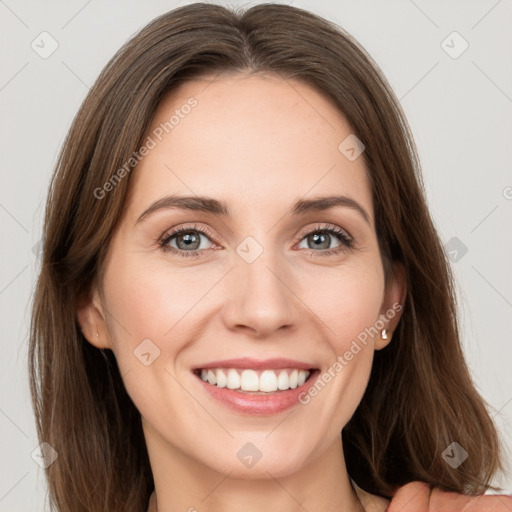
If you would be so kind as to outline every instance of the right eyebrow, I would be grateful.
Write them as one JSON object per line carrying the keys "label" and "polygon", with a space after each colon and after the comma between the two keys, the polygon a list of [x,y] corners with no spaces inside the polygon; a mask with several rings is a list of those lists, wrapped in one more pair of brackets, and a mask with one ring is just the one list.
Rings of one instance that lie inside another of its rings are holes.
{"label": "right eyebrow", "polygon": [[200,211],[214,214],[227,216],[229,213],[226,203],[215,199],[202,196],[166,196],[152,203],[138,218],[136,222],[137,224],[155,212],[161,209],[176,208],[186,209],[196,211]]}

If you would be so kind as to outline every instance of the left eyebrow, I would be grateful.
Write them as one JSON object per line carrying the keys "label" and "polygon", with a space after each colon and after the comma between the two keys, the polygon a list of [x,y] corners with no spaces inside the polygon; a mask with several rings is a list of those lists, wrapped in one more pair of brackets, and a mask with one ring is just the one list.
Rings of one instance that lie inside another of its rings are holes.
{"label": "left eyebrow", "polygon": [[[157,211],[163,209],[177,208],[204,212],[222,216],[230,216],[228,207],[226,203],[206,196],[178,196],[166,196],[152,203],[137,219],[136,224]],[[288,212],[295,216],[304,215],[310,212],[315,212],[324,211],[339,206],[347,207],[353,209],[359,213],[371,227],[370,217],[364,208],[356,200],[344,195],[337,195],[333,196],[329,196],[298,200]]]}
{"label": "left eyebrow", "polygon": [[291,210],[293,215],[302,215],[313,211],[315,212],[327,210],[337,206],[344,206],[356,210],[371,227],[370,217],[364,208],[355,200],[345,195],[335,195],[333,196],[329,196],[297,201]]}

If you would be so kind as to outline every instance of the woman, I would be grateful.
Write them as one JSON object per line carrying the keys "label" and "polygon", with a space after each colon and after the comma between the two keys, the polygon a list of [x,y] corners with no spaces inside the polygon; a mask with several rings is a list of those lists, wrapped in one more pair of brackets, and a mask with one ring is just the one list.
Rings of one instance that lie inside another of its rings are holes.
{"label": "woman", "polygon": [[373,61],[345,32],[311,13],[284,5],[259,5],[239,14],[211,4],[193,4],[173,11],[153,21],[123,47],[102,72],[75,119],[57,165],[47,202],[43,264],[34,300],[30,353],[32,390],[39,436],[60,455],[47,469],[51,504],[60,511],[150,511],[309,510],[510,510],[512,497],[481,496],[502,466],[496,429],[471,381],[460,346],[451,273],[425,203],[415,148],[399,104]]}

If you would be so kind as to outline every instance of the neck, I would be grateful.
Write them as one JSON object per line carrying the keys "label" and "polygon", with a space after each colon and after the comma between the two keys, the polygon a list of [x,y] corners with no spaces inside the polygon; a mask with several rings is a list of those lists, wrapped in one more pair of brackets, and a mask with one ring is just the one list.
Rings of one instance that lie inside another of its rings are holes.
{"label": "neck", "polygon": [[323,512],[328,511],[365,512],[347,474],[342,449],[341,436],[328,449],[305,465],[285,474],[279,474],[278,460],[273,465],[268,463],[263,471],[253,478],[236,476],[237,466],[223,473],[215,470],[166,442],[145,423],[144,429],[149,456],[155,484],[155,492],[150,503],[149,512],[175,512],[179,511],[202,512],[238,512],[242,507],[245,512],[259,512],[263,510],[280,510],[280,512]]}

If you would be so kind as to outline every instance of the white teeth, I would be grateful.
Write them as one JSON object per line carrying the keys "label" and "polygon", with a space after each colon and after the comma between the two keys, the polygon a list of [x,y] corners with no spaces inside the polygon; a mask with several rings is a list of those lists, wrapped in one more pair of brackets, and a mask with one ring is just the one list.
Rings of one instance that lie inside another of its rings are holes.
{"label": "white teeth", "polygon": [[219,369],[216,373],[217,381],[216,385],[221,388],[226,387],[227,383],[227,377],[223,370]]}
{"label": "white teeth", "polygon": [[304,384],[310,373],[308,370],[290,369],[257,371],[250,369],[239,370],[235,369],[220,369],[215,369],[201,370],[201,376],[202,380],[218,387],[249,392],[274,392],[278,390],[285,391],[283,390],[294,389]]}
{"label": "white teeth", "polygon": [[262,372],[262,373],[259,379],[259,387],[260,391],[268,392],[272,392],[277,390],[277,378],[275,372],[270,370],[266,370]]}
{"label": "white teeth", "polygon": [[214,385],[217,383],[217,379],[216,375],[212,370],[208,370],[207,375],[208,382],[213,385]]}
{"label": "white teeth", "polygon": [[294,389],[297,387],[298,379],[298,370],[293,370],[289,378],[291,388]]}
{"label": "white teeth", "polygon": [[285,370],[281,370],[277,378],[277,386],[279,390],[284,390],[289,389],[290,385],[289,378],[287,373]]}
{"label": "white teeth", "polygon": [[229,369],[227,375],[227,388],[232,389],[238,389],[240,386],[240,377],[237,371],[233,369]]}
{"label": "white teeth", "polygon": [[248,370],[243,370],[241,375],[240,382],[240,386],[243,391],[259,391],[259,378],[257,373],[253,370],[247,369]]}

